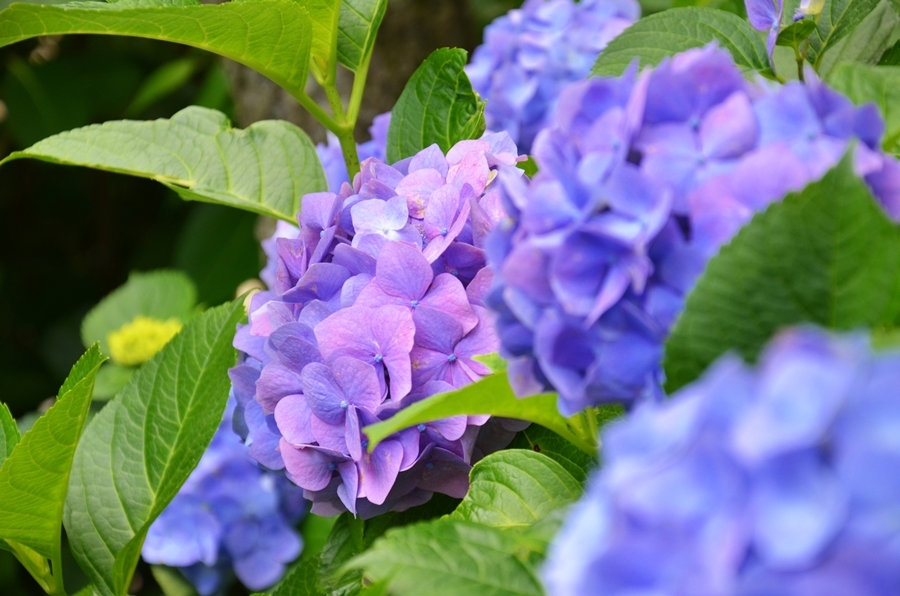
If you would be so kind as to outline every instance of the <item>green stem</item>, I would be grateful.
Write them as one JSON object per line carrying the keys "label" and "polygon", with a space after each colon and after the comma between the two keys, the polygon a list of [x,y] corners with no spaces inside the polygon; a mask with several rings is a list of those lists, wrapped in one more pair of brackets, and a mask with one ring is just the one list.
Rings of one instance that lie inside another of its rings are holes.
{"label": "green stem", "polygon": [[353,133],[353,126],[351,125],[335,133],[340,143],[342,152],[347,168],[349,180],[352,182],[356,174],[360,173],[360,163],[355,140]]}
{"label": "green stem", "polygon": [[347,115],[348,122],[352,122],[354,126],[358,118],[367,79],[371,58],[370,53],[361,64],[354,76],[354,81],[348,106]]}
{"label": "green stem", "polygon": [[314,101],[306,94],[302,92],[290,94],[324,126],[330,131],[337,135],[341,129],[342,125],[329,115]]}

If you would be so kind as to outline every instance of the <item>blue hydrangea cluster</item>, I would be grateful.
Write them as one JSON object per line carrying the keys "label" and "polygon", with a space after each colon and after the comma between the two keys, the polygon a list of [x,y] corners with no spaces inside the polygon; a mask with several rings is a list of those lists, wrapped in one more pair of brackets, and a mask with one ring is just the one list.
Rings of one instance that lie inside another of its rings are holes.
{"label": "blue hydrangea cluster", "polygon": [[709,258],[757,211],[825,174],[855,142],[855,167],[893,218],[900,218],[900,164],[879,150],[884,126],[875,106],[854,107],[849,100],[819,83],[768,86],[747,82],[726,51],[711,46],[682,53],[638,75],[634,67],[621,77],[571,83],[562,93],[553,126],[539,133],[532,151],[540,170],[531,181],[500,174],[510,218],[501,223],[488,241],[489,259],[498,279],[486,302],[498,315],[498,331],[514,388],[522,396],[553,389],[559,393],[559,408],[566,416],[598,403],[656,398],[660,395],[662,345],[690,290]]}
{"label": "blue hydrangea cluster", "polygon": [[484,417],[459,416],[405,430],[380,443],[370,454],[362,429],[427,396],[467,385],[490,371],[472,357],[498,351],[493,319],[482,303],[492,281],[483,246],[488,233],[504,215],[498,173],[510,178],[520,175],[516,145],[503,133],[456,144],[446,155],[435,145],[392,167],[375,158],[366,159],[353,184],[343,183],[340,193],[324,192],[305,195],[298,229],[283,228],[267,246],[275,258],[269,272],[270,290],[255,294],[249,304],[249,324],[239,328],[233,344],[242,352],[242,362],[230,372],[237,401],[236,427],[249,445],[249,453],[267,469],[284,471],[287,478],[303,488],[315,514],[332,515],[346,510],[367,518],[389,510],[401,510],[427,501],[435,491],[462,498],[467,489],[469,464],[482,453],[512,440],[514,426]]}
{"label": "blue hydrangea cluster", "polygon": [[526,0],[523,6],[497,19],[485,29],[484,44],[477,48],[466,71],[476,91],[487,101],[486,116],[488,130],[508,132],[523,152],[530,153],[536,134],[549,124],[561,90],[566,84],[586,77],[599,54],[611,40],[640,17],[640,4],[634,0]]}
{"label": "blue hydrangea cluster", "polygon": [[270,587],[282,577],[286,568],[301,552],[302,540],[294,527],[308,507],[300,490],[281,476],[261,470],[232,429],[232,412],[236,404],[231,398],[225,417],[208,449],[179,493],[151,526],[142,550],[144,561],[179,568],[202,596],[224,593],[235,576],[251,590],[258,591]]}
{"label": "blue hydrangea cluster", "polygon": [[603,433],[604,467],[588,483],[587,494],[573,509],[551,548],[542,576],[551,596],[658,594],[675,596],[886,596],[897,593],[900,582],[900,444],[900,351],[873,353],[864,334],[833,337],[815,328],[786,330],[771,343],[754,369],[732,356],[722,358],[701,379],[663,403],[642,403],[624,420],[611,424]]}

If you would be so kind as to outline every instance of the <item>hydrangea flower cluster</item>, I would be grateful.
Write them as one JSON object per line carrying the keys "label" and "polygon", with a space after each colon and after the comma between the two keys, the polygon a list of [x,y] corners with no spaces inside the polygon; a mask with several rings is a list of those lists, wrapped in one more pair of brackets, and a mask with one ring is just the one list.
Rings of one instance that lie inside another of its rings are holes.
{"label": "hydrangea flower cluster", "polygon": [[490,239],[488,253],[498,279],[486,302],[497,314],[503,356],[509,357],[511,382],[520,396],[551,389],[560,393],[560,410],[568,416],[590,405],[611,401],[627,402],[660,396],[662,346],[687,294],[710,257],[757,211],[825,174],[855,141],[855,167],[893,218],[900,218],[900,164],[879,150],[884,125],[874,105],[855,108],[849,100],[817,82],[766,87],[747,82],[726,51],[711,46],[683,53],[638,76],[634,67],[621,77],[574,82],[562,94],[553,127],[540,132],[532,152],[541,171],[529,182],[501,174],[511,219],[500,225]]}
{"label": "hydrangea flower cluster", "polygon": [[300,490],[281,476],[261,470],[232,429],[232,415],[236,401],[231,398],[224,419],[206,452],[179,493],[151,526],[141,554],[147,562],[179,568],[202,596],[223,592],[235,575],[248,588],[257,591],[270,587],[281,578],[286,568],[301,553],[302,541],[294,526],[308,507]]}
{"label": "hydrangea flower cluster", "polygon": [[490,371],[472,357],[498,351],[494,322],[482,302],[492,280],[483,248],[487,234],[505,214],[496,178],[500,170],[509,178],[519,175],[517,149],[507,134],[500,133],[456,144],[446,155],[435,145],[392,167],[375,158],[366,159],[352,186],[345,182],[340,193],[314,193],[304,197],[299,230],[283,229],[268,248],[277,255],[268,290],[251,297],[248,325],[240,327],[233,343],[243,354],[241,363],[230,372],[239,406],[235,426],[248,442],[250,454],[268,469],[283,470],[313,504],[312,512],[328,516],[347,510],[367,518],[389,510],[400,510],[427,501],[435,491],[462,498],[467,489],[469,464],[483,452],[512,439],[511,428],[486,417],[457,417],[417,426],[389,437],[370,453],[362,429],[423,398],[471,383]]}
{"label": "hydrangea flower cluster", "polygon": [[484,43],[476,49],[466,70],[475,90],[487,100],[486,115],[488,131],[507,131],[523,152],[530,153],[536,134],[549,124],[561,90],[566,84],[586,77],[599,54],[611,40],[640,17],[640,4],[634,0],[526,0],[522,7],[498,18],[486,28]]}
{"label": "hydrangea flower cluster", "polygon": [[609,426],[603,435],[605,468],[590,480],[587,495],[576,505],[551,548],[543,575],[551,596],[589,594],[664,594],[674,596],[879,596],[895,594],[900,582],[900,446],[896,431],[900,423],[900,352],[873,354],[864,335],[833,337],[811,327],[786,331],[772,342],[755,370],[734,357],[724,357],[700,380],[663,403],[643,403],[627,418]]}

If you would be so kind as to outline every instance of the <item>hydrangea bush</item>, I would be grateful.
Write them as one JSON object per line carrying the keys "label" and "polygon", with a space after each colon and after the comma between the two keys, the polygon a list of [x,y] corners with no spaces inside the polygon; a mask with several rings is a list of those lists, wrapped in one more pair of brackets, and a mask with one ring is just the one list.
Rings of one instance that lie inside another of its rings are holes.
{"label": "hydrangea bush", "polygon": [[458,143],[445,155],[436,144],[392,167],[375,158],[366,159],[352,186],[344,182],[340,193],[306,194],[299,228],[282,228],[266,245],[271,258],[266,277],[271,289],[254,295],[249,306],[249,324],[239,328],[234,344],[242,353],[242,363],[230,372],[240,406],[237,421],[254,457],[268,469],[285,470],[286,477],[305,490],[315,513],[330,515],[346,511],[366,517],[421,504],[436,491],[460,498],[466,493],[468,472],[486,416],[457,416],[401,431],[369,453],[362,428],[426,397],[468,385],[489,373],[488,367],[472,358],[498,350],[492,319],[482,301],[493,277],[486,267],[483,244],[488,232],[503,215],[496,181],[499,170],[519,177],[517,150],[507,134],[501,133]]}
{"label": "hydrangea bush", "polygon": [[639,74],[632,68],[622,77],[575,82],[563,90],[552,126],[539,133],[533,151],[541,170],[530,182],[517,177],[504,180],[511,218],[496,230],[489,253],[498,278],[487,303],[499,313],[498,329],[515,391],[524,396],[547,390],[558,390],[560,410],[566,415],[607,402],[661,398],[663,344],[704,264],[754,213],[822,176],[853,146],[855,167],[893,218],[900,218],[900,163],[879,150],[885,127],[875,105],[857,106],[818,81],[780,85],[747,82],[726,51],[710,46],[688,51]]}
{"label": "hydrangea bush", "polygon": [[248,588],[258,591],[269,587],[282,577],[286,566],[300,554],[303,542],[294,526],[308,509],[301,491],[281,477],[262,470],[247,454],[246,448],[232,429],[232,414],[236,403],[231,399],[225,417],[202,458],[177,495],[151,526],[142,549],[142,556],[147,562],[179,568],[202,596],[223,592],[235,575]]}
{"label": "hydrangea bush", "polygon": [[896,466],[900,453],[896,432],[900,418],[900,352],[874,353],[865,334],[834,336],[809,328],[783,332],[767,347],[757,366],[749,366],[733,356],[720,359],[699,381],[673,395],[669,402],[640,404],[628,419],[612,424],[603,432],[604,466],[589,482],[586,495],[574,508],[552,546],[543,574],[549,591],[553,595],[652,593],[706,595],[887,595],[900,586],[900,562]]}
{"label": "hydrangea bush", "polygon": [[[826,0],[785,7],[770,0],[749,0],[743,15],[701,7],[673,8],[642,18],[634,0],[529,0],[491,25],[470,63],[464,50],[438,49],[416,71],[391,113],[376,118],[365,145],[353,138],[386,0],[258,0],[211,5],[187,0],[124,0],[115,3],[13,4],[0,11],[0,47],[37,36],[85,33],[118,34],[183,43],[239,61],[283,87],[329,131],[328,141],[318,147],[293,124],[269,120],[238,131],[220,112],[193,106],[162,120],[109,122],[56,135],[3,160],[31,158],[151,178],[183,198],[227,205],[279,220],[273,236],[263,242],[262,290],[213,308],[197,307],[195,292],[170,275],[141,277],[142,289],[118,293],[81,331],[89,351],[76,363],[51,407],[23,437],[6,406],[0,407],[0,540],[50,596],[131,594],[138,565],[178,567],[202,596],[225,593],[235,576],[248,589],[284,594],[481,594],[890,595],[898,591],[895,462],[897,353],[875,354],[867,342],[896,346],[900,321],[900,167],[892,154],[898,147],[896,9],[891,3]],[[62,531],[85,577],[64,579]],[[335,85],[340,68],[353,85],[343,97]],[[312,100],[315,85],[328,105]]]}

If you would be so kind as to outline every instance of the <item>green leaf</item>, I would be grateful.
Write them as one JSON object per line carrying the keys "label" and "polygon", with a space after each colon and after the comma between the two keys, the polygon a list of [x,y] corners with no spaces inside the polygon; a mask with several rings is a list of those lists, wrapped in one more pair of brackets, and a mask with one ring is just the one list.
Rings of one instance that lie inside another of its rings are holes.
{"label": "green leaf", "polygon": [[815,66],[820,63],[824,54],[858,25],[878,6],[879,0],[826,0],[824,8],[817,21],[816,33],[809,38],[809,47],[808,58]]}
{"label": "green leaf", "polygon": [[433,52],[411,77],[392,111],[392,116],[387,139],[387,157],[390,164],[411,156],[433,144],[438,144],[445,154],[457,141],[481,137],[485,129],[484,110],[485,104],[473,89],[464,69],[467,59],[467,51],[460,49],[443,48]]}
{"label": "green leaf", "polygon": [[52,559],[56,565],[61,562],[61,533],[64,502],[77,445],[90,409],[93,384],[97,370],[105,359],[95,343],[75,364],[59,392],[57,401],[22,438],[0,469],[0,539],[6,540],[23,563],[45,589],[52,592],[61,581],[58,573],[52,578],[46,559]]}
{"label": "green leaf", "polygon": [[5,403],[0,402],[0,467],[11,453],[20,440],[20,434],[16,422]]}
{"label": "green leaf", "polygon": [[96,2],[76,2],[55,6],[42,6],[27,4],[14,4],[0,13],[0,47],[30,38],[47,35],[84,34],[124,35],[180,43],[215,53],[245,65],[261,73],[296,96],[304,92],[309,67],[312,28],[310,16],[302,0],[258,0],[202,6],[197,0],[120,0],[114,3]]}
{"label": "green leaf", "polygon": [[339,516],[318,558],[319,562],[317,585],[320,591],[327,594],[355,594],[362,586],[362,573],[342,569],[346,563],[365,549],[364,534],[364,522],[348,513]]}
{"label": "green leaf", "polygon": [[878,66],[900,66],[900,41],[897,41],[894,45],[884,52],[878,62]]}
{"label": "green leaf", "polygon": [[272,596],[324,596],[324,592],[320,591],[317,584],[319,571],[319,566],[320,562],[318,557],[313,557],[302,561],[301,563],[289,571],[279,583],[272,594]]}
{"label": "green leaf", "polygon": [[146,78],[123,114],[130,118],[138,116],[148,108],[170,95],[188,83],[197,70],[198,64],[197,60],[190,58],[180,58],[166,63],[160,66]]}
{"label": "green leaf", "polygon": [[151,565],[151,573],[165,596],[197,596],[197,591],[193,586],[181,573],[178,569],[161,565]]}
{"label": "green leaf", "polygon": [[506,373],[490,375],[471,385],[455,391],[436,395],[416,403],[400,411],[388,420],[366,427],[364,431],[370,439],[370,450],[388,436],[398,431],[415,425],[458,415],[480,415],[487,414],[534,422],[553,430],[586,452],[592,454],[596,452],[595,440],[579,436],[557,409],[557,396],[553,394],[543,394],[523,399],[517,398],[510,387]]}
{"label": "green leaf", "polygon": [[96,377],[93,395],[94,401],[104,401],[112,398],[125,387],[133,375],[136,369],[132,367],[120,366],[110,362],[102,366],[99,370]]}
{"label": "green leaf", "polygon": [[534,424],[519,433],[509,446],[510,449],[528,449],[553,459],[578,481],[582,483],[586,480],[588,472],[597,465],[596,459],[592,457],[559,435],[539,425]]}
{"label": "green leaf", "polygon": [[900,320],[900,228],[889,220],[866,186],[853,172],[850,154],[834,169],[799,193],[793,193],[755,216],[711,261],[689,297],[666,345],[665,369],[669,393],[696,379],[717,357],[733,349],[752,361],[771,336],[784,326],[811,322],[837,330],[878,326],[895,327]]}
{"label": "green leaf", "polygon": [[192,317],[196,308],[196,289],[190,279],[182,271],[158,270],[146,273],[132,273],[126,283],[108,295],[87,314],[82,322],[81,335],[83,344],[88,345],[99,342],[101,351],[108,354],[110,350],[107,341],[108,334],[133,321],[136,316],[141,315],[163,321],[177,319],[184,323]]}
{"label": "green leaf", "polygon": [[515,449],[497,452],[476,463],[471,472],[471,482],[469,492],[450,518],[469,521],[496,528],[504,529],[529,527],[555,510],[563,508],[577,500],[583,494],[581,481],[568,472],[564,467],[546,455],[532,451]]}
{"label": "green leaf", "polygon": [[611,42],[599,56],[592,70],[593,76],[620,76],[636,58],[642,67],[657,65],[664,58],[689,49],[702,47],[713,41],[718,41],[720,46],[731,53],[738,67],[745,72],[758,72],[771,76],[766,46],[760,34],[745,20],[733,14],[717,9],[688,7],[671,9],[640,19]]}
{"label": "green leaf", "polygon": [[544,593],[531,565],[512,554],[522,549],[516,534],[470,522],[452,519],[440,520],[391,530],[368,550],[348,563],[348,567],[364,569],[366,579],[376,583],[388,581],[391,594],[399,596],[427,594],[431,596],[457,596],[465,594],[500,596],[539,596]]}
{"label": "green leaf", "polygon": [[507,371],[507,361],[497,353],[490,353],[492,354],[477,355],[473,357],[473,359],[485,365],[490,369],[492,373],[501,373]]}
{"label": "green leaf", "polygon": [[388,5],[387,0],[342,0],[339,19],[338,46],[337,53],[339,62],[352,71],[357,73],[366,69],[373,50],[376,37]]}
{"label": "green leaf", "polygon": [[306,0],[304,4],[310,15],[312,31],[311,53],[314,69],[316,60],[326,64],[330,63],[336,50],[339,17],[341,0]]}
{"label": "green leaf", "polygon": [[886,150],[893,148],[900,139],[900,67],[884,66],[870,66],[852,63],[842,63],[828,76],[827,81],[834,89],[846,95],[856,104],[875,103],[884,117],[886,129],[883,145]]}
{"label": "green leaf", "polygon": [[[27,150],[13,153],[0,163],[20,158],[32,158],[59,164],[83,166],[157,180],[173,190],[184,199],[222,204],[294,222],[304,194],[327,189],[327,181],[311,140],[300,128],[283,121],[265,121],[256,123],[244,130],[233,129],[226,116],[216,111],[198,107],[188,107],[171,118],[145,122],[119,121],[90,126],[62,133],[39,142]],[[263,0],[254,0],[245,4],[254,4]]]}
{"label": "green leaf", "polygon": [[797,47],[811,35],[816,28],[816,24],[814,20],[810,19],[804,19],[793,23],[784,29],[780,31],[777,40],[777,46]]}
{"label": "green leaf", "polygon": [[102,596],[125,596],[148,528],[173,498],[196,465],[212,438],[222,418],[230,384],[226,372],[235,363],[235,352],[231,345],[235,327],[244,315],[241,300],[209,310],[195,318],[151,360],[141,366],[124,390],[97,414],[88,427],[76,453],[66,504],[65,524],[73,554]]}
{"label": "green leaf", "polygon": [[881,0],[874,10],[846,36],[831,47],[828,52],[824,54],[817,69],[820,77],[827,78],[836,66],[842,63],[851,62],[870,64],[875,64],[896,37],[895,32],[900,19],[890,0]]}

